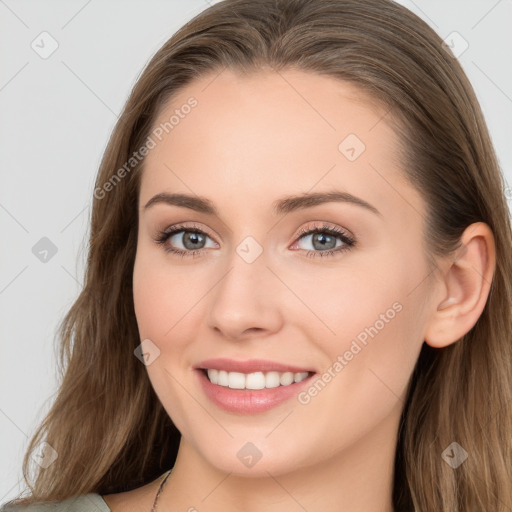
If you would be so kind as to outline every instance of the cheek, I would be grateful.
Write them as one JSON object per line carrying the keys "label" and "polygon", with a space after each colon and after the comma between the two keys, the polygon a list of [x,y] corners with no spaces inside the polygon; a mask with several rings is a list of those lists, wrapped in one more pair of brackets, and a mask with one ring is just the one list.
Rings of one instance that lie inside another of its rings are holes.
{"label": "cheek", "polygon": [[161,336],[166,326],[168,317],[170,303],[168,295],[166,291],[168,287],[165,279],[158,267],[153,266],[147,257],[146,259],[143,253],[138,253],[135,261],[133,279],[133,295],[135,312],[141,338],[148,338],[152,339]]}
{"label": "cheek", "polygon": [[197,278],[191,276],[189,272],[182,267],[174,266],[167,261],[165,252],[161,248],[157,251],[142,247],[138,252],[135,260],[133,276],[133,295],[135,312],[141,337],[153,338],[165,341],[171,334],[178,322],[188,321],[188,311],[193,315],[193,306],[198,300],[198,293],[197,286],[192,286],[191,282],[197,283]]}
{"label": "cheek", "polygon": [[422,345],[418,324],[422,319],[418,318],[415,300],[407,296],[406,286],[397,279],[373,281],[368,277],[369,284],[354,287],[349,295],[342,294],[326,321],[335,330],[336,335],[316,337],[317,343],[326,356],[326,362],[318,379],[300,398],[306,412],[320,424],[326,425],[321,436],[332,446],[341,446],[349,440],[363,436],[403,406],[408,383]]}
{"label": "cheek", "polygon": [[343,348],[343,341],[357,337],[364,341],[366,331],[375,324],[379,332],[386,330],[391,325],[400,323],[400,311],[415,298],[409,293],[418,283],[417,275],[422,275],[421,264],[414,268],[406,262],[406,257],[399,260],[392,254],[386,255],[383,250],[378,254],[374,253],[369,256],[356,255],[331,268],[313,267],[307,272],[303,270],[279,268],[284,282],[293,283],[293,292],[300,300],[294,313],[289,305],[282,306],[295,316],[293,320],[302,323],[307,332],[315,328],[317,333],[313,339],[322,339],[336,348]]}
{"label": "cheek", "polygon": [[184,270],[177,272],[165,261],[165,256],[159,255],[155,251],[144,248],[137,252],[133,275],[133,293],[135,313],[141,340],[149,339],[160,351],[158,356],[146,368],[152,387],[178,429],[191,429],[185,412],[190,405],[190,397],[176,382],[184,382],[178,366],[188,363],[183,361],[190,338],[194,336],[197,323],[192,306],[198,299]]}
{"label": "cheek", "polygon": [[[307,298],[306,303],[318,319],[302,320],[304,330],[309,333],[326,355],[325,368],[337,375],[344,375],[343,379],[335,379],[344,390],[349,388],[358,396],[367,392],[369,400],[383,392],[400,396],[404,391],[422,345],[422,331],[425,320],[422,297],[426,292],[421,282],[427,274],[426,266],[419,253],[413,253],[413,249],[399,251],[390,246],[378,254],[354,257],[336,269],[320,269],[297,281],[297,293]],[[342,359],[341,365],[336,363],[340,355]]]}

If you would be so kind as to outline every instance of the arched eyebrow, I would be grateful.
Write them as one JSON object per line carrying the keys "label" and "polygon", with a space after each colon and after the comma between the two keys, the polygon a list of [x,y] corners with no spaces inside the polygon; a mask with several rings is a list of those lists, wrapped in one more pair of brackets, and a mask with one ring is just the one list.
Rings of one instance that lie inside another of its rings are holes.
{"label": "arched eyebrow", "polygon": [[144,211],[156,204],[165,204],[183,207],[207,214],[219,216],[215,207],[211,201],[205,198],[199,196],[195,196],[179,193],[159,193],[151,198],[144,207]]}
{"label": "arched eyebrow", "polygon": [[[300,195],[288,196],[278,199],[272,203],[272,210],[275,215],[281,215],[326,203],[335,202],[349,203],[362,207],[375,214],[381,216],[381,214],[378,209],[366,201],[347,192],[332,191],[328,192],[308,193]],[[208,199],[203,197],[179,193],[159,193],[151,198],[144,207],[144,211],[156,204],[162,203],[187,208],[204,214],[219,216],[218,211],[212,202]]]}
{"label": "arched eyebrow", "polygon": [[325,203],[334,202],[340,202],[354,204],[368,210],[377,215],[382,216],[378,209],[366,201],[349,193],[345,192],[334,191],[332,192],[327,192],[311,193],[281,198],[273,203],[273,210],[276,215],[281,214],[286,214],[295,211],[311,207]]}

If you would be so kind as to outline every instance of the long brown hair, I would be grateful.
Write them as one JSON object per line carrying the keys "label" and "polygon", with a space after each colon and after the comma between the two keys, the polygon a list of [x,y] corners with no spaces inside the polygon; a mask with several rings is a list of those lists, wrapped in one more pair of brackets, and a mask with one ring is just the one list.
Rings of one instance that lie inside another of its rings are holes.
{"label": "long brown hair", "polygon": [[[146,142],[161,107],[196,77],[228,68],[248,73],[268,66],[277,71],[290,67],[351,82],[385,107],[400,136],[400,153],[405,177],[419,190],[427,205],[425,247],[429,258],[455,253],[464,229],[477,220],[487,223],[495,234],[496,267],[488,300],[475,326],[455,344],[437,350],[424,343],[411,379],[401,421],[396,453],[393,498],[396,511],[438,512],[477,511],[510,512],[512,504],[512,417],[510,409],[512,396],[512,232],[500,169],[478,101],[465,73],[435,31],[413,13],[389,0],[227,0],[209,7],[181,28],[153,57],[137,82],[112,133],[97,175],[95,196],[93,200],[88,258],[83,290],[59,326],[61,383],[55,402],[31,440],[23,464],[24,478],[33,493],[23,503],[61,499],[90,492],[106,494],[129,490],[149,482],[175,464],[180,435],[154,393],[144,366],[133,354],[140,342],[132,298],[132,276],[137,240],[139,185],[144,159],[127,169],[126,162]],[[37,466],[33,485],[29,474],[31,456],[44,439],[59,455],[46,470]],[[470,455],[457,469],[452,469],[440,455],[452,442],[458,442]],[[111,178],[124,166],[126,172],[115,184]],[[105,192],[108,180],[114,184]]]}

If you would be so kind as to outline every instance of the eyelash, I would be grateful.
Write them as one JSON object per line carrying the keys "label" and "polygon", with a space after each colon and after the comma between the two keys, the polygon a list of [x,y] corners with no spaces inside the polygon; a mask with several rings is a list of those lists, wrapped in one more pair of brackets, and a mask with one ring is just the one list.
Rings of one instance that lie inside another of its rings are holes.
{"label": "eyelash", "polygon": [[[303,236],[318,233],[326,233],[338,237],[345,245],[338,248],[322,251],[307,250],[306,257],[327,257],[336,256],[337,253],[342,253],[351,249],[356,245],[356,240],[349,236],[343,231],[337,228],[325,224],[320,226],[315,226],[312,228],[302,228],[296,237],[299,241]],[[166,252],[175,254],[181,257],[194,257],[200,254],[203,249],[187,251],[164,245],[169,238],[175,234],[181,232],[188,232],[197,233],[208,236],[204,231],[194,226],[175,225],[172,229],[158,233],[156,240],[157,244],[163,245]]]}
{"label": "eyelash", "polygon": [[301,239],[303,236],[318,233],[327,233],[339,238],[345,245],[337,248],[323,251],[308,250],[306,253],[306,257],[325,257],[336,256],[336,254],[342,253],[351,249],[355,246],[355,239],[347,235],[346,232],[338,228],[323,224],[324,225],[307,228],[302,228],[297,235],[297,240]]}

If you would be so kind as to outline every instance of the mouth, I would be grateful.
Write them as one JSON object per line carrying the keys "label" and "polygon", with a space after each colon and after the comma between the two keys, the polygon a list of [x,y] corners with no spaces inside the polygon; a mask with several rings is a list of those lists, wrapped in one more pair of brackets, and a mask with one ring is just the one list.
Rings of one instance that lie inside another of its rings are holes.
{"label": "mouth", "polygon": [[[317,372],[296,367],[267,362],[258,366],[256,361],[243,363],[232,361],[227,362],[216,359],[215,363],[202,362],[200,367],[194,369],[199,381],[199,385],[210,402],[223,411],[243,415],[249,415],[268,411],[294,398],[311,383]],[[242,367],[246,371],[239,371]]]}

